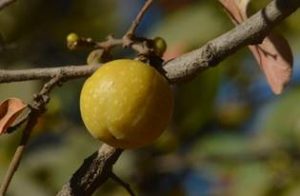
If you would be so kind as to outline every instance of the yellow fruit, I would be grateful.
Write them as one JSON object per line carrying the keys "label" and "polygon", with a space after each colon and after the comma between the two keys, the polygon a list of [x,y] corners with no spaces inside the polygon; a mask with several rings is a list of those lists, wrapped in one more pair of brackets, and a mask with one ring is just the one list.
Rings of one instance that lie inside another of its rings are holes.
{"label": "yellow fruit", "polygon": [[172,115],[173,101],[172,93],[169,85],[165,78],[161,75],[151,66],[136,60],[121,59],[109,62],[101,66],[85,83],[82,89],[80,99],[80,107],[82,119],[88,130],[94,137],[112,146],[120,148],[134,148],[144,146],[155,140],[163,131],[167,126]]}
{"label": "yellow fruit", "polygon": [[66,39],[68,44],[72,44],[78,41],[79,40],[79,36],[75,33],[71,33],[69,34],[68,34]]}
{"label": "yellow fruit", "polygon": [[78,46],[77,46],[80,39],[78,35],[74,33],[69,33],[71,34],[68,34],[66,38],[67,42],[67,46],[70,50],[74,50],[77,49]]}

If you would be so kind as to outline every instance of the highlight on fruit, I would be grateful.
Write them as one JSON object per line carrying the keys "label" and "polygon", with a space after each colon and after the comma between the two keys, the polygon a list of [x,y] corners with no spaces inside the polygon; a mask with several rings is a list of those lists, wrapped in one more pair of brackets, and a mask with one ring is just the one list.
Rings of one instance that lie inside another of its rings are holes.
{"label": "highlight on fruit", "polygon": [[80,100],[80,108],[82,119],[88,131],[96,138],[112,146],[119,148],[135,148],[144,146],[149,144],[159,137],[166,128],[171,118],[173,109],[173,98],[171,89],[166,79],[153,67],[137,60],[123,59],[112,61],[102,65],[93,75],[86,80],[81,91]]}

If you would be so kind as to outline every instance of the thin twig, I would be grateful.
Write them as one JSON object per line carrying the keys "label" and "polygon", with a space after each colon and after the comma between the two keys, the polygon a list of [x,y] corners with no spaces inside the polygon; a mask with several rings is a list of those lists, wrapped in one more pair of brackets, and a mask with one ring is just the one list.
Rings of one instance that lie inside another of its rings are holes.
{"label": "thin twig", "polygon": [[15,2],[17,0],[0,0],[0,11],[11,4]]}
{"label": "thin twig", "polygon": [[31,129],[32,131],[33,127],[35,124],[38,117],[37,113],[35,112],[30,114],[29,120],[23,132],[21,140],[19,145],[16,150],[10,163],[9,167],[6,172],[5,176],[2,183],[1,184],[0,191],[0,195],[3,196],[5,195],[10,183],[12,179],[14,174],[18,168],[19,164],[24,152],[25,148],[30,137]]}
{"label": "thin twig", "polygon": [[112,179],[118,183],[123,187],[126,189],[130,196],[135,196],[135,194],[128,183],[125,182],[113,172],[112,171],[110,176],[111,178]]}
{"label": "thin twig", "polygon": [[147,0],[137,15],[135,19],[132,23],[127,32],[125,35],[126,36],[134,35],[136,30],[142,19],[144,15],[149,8],[153,2],[153,0]]}
{"label": "thin twig", "polygon": [[104,50],[108,50],[116,46],[120,46],[123,45],[123,39],[119,39],[114,37],[111,35],[109,35],[106,40],[106,41],[101,42],[97,42],[96,45],[96,47],[106,49]]}
{"label": "thin twig", "polygon": [[70,65],[68,66],[54,67],[42,68],[38,68],[19,70],[8,70],[0,69],[0,83],[17,82],[21,81],[36,80],[47,80],[52,78],[56,75],[62,72],[64,73],[63,79],[65,80],[84,77],[91,75],[100,65]]}
{"label": "thin twig", "polygon": [[53,78],[48,82],[44,84],[41,90],[34,98],[34,100],[31,106],[31,111],[29,114],[28,121],[22,135],[20,143],[15,152],[8,169],[6,172],[3,182],[1,184],[0,191],[0,195],[3,196],[5,195],[12,179],[14,175],[17,170],[21,160],[30,137],[32,131],[37,122],[37,121],[41,114],[45,113],[45,106],[49,101],[49,95],[50,91],[54,88],[55,85],[59,83],[62,77],[62,75],[57,75],[57,76]]}

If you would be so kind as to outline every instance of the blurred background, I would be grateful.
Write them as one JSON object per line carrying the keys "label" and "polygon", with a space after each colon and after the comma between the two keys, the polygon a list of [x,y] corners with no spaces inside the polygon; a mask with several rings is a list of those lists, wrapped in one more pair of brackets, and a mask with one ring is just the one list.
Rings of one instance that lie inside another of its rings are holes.
{"label": "blurred background", "polygon": [[[115,173],[131,185],[137,195],[204,196],[209,195],[248,196],[293,196],[300,195],[300,90],[299,86],[300,80],[300,12],[296,12],[275,29],[288,39],[293,50],[295,60],[293,78],[289,86],[281,96],[273,95],[250,52],[245,48],[224,61],[218,66],[201,74],[192,81],[174,87],[174,93],[176,98],[175,111],[171,125],[155,143],[145,148],[125,151],[114,167]],[[0,69],[13,69],[56,66],[76,64],[85,64],[88,50],[76,51],[68,51],[65,41],[67,33],[75,32],[82,36],[103,40],[110,33],[120,37],[126,30],[142,5],[144,1],[130,0],[74,0],[20,0],[0,12]],[[46,196],[54,195],[80,165],[85,157],[91,154],[100,146],[100,142],[95,140],[86,132],[80,117],[78,100],[83,79],[68,82],[53,91],[51,101],[48,106],[48,111],[39,121],[20,167],[14,178],[9,190],[9,196],[29,195],[34,196]],[[168,59],[196,48],[233,27],[229,19],[217,1],[186,0],[156,1],[145,17],[138,31],[138,35],[150,37],[161,36],[167,41],[169,47],[164,57]],[[43,81],[0,84],[0,100],[10,97],[18,97],[29,103],[32,99],[32,95],[40,89]],[[13,133],[0,136],[0,178],[2,179],[19,140],[21,129]],[[110,179],[95,195],[121,196],[127,194],[125,190]],[[252,2],[253,12],[269,2],[265,0]],[[131,53],[118,51],[113,54],[115,58],[130,57]]]}

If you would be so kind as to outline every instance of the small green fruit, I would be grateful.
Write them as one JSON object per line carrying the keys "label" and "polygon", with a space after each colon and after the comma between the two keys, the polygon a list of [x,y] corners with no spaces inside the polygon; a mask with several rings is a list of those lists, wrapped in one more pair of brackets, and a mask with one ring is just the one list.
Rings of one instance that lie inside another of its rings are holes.
{"label": "small green fruit", "polygon": [[160,37],[156,37],[156,39],[155,37],[153,41],[154,47],[154,51],[156,54],[157,55],[161,57],[162,57],[167,48],[167,44],[165,40],[164,39]]}

